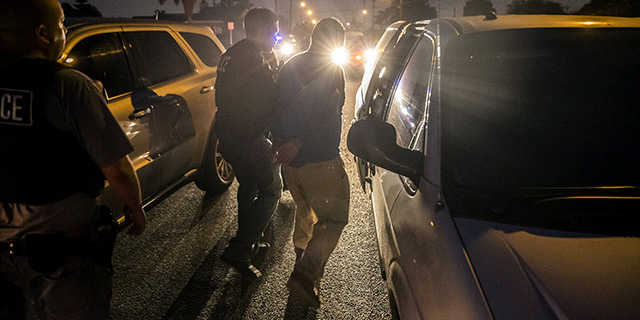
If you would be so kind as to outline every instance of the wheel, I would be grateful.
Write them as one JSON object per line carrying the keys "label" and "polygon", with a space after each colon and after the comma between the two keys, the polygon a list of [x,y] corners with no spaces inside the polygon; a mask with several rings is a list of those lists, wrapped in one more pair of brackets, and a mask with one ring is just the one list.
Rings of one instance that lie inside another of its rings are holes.
{"label": "wheel", "polygon": [[233,181],[235,175],[231,166],[221,155],[218,150],[218,138],[212,133],[207,146],[201,167],[195,181],[198,188],[209,193],[217,194],[226,191]]}
{"label": "wheel", "polygon": [[387,289],[388,293],[389,300],[390,306],[390,310],[392,317],[393,320],[401,320],[397,306],[396,298],[394,293],[393,292],[390,288]]}

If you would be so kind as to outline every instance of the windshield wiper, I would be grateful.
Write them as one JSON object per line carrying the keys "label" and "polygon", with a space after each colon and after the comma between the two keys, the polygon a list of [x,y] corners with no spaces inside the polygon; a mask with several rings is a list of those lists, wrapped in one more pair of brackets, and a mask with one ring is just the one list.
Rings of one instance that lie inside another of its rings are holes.
{"label": "windshield wiper", "polygon": [[505,200],[500,207],[493,210],[494,212],[499,213],[512,211],[544,201],[562,198],[597,198],[601,197],[612,198],[635,198],[640,199],[640,187],[634,186],[603,186],[599,187],[558,187],[536,188],[523,188],[505,196]]}
{"label": "windshield wiper", "polygon": [[625,236],[639,236],[640,230],[635,222],[637,217],[640,213],[640,187],[630,186],[620,186],[610,187],[545,188],[522,189],[510,195],[500,208],[492,210],[499,220],[504,222],[543,228],[547,228],[579,232]]}

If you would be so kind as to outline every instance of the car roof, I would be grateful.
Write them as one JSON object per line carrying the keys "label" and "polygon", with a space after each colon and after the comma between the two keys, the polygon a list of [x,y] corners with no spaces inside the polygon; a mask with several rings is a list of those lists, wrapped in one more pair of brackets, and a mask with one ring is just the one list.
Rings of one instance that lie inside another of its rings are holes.
{"label": "car roof", "polygon": [[[640,27],[640,18],[609,17],[601,16],[558,15],[494,15],[492,16],[471,16],[463,17],[443,18],[440,20],[449,22],[459,33],[464,34],[488,31],[515,29],[550,28],[605,28]],[[418,25],[422,24],[426,25],[433,24],[436,20],[426,20],[416,22]]]}
{"label": "car roof", "polygon": [[121,26],[125,25],[130,26],[175,26],[186,27],[184,26],[202,27],[202,25],[196,24],[181,23],[181,22],[160,20],[129,18],[107,18],[85,17],[70,17],[65,19],[64,23],[67,29],[70,30],[83,27],[100,25],[103,26]]}

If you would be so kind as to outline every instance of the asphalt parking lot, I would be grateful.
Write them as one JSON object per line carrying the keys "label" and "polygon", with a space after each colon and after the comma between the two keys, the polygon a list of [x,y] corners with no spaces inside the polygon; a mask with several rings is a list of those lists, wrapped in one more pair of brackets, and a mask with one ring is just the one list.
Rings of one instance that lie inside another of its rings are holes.
{"label": "asphalt parking lot", "polygon": [[265,276],[253,282],[244,282],[238,274],[218,258],[237,228],[235,199],[237,182],[223,195],[211,196],[201,191],[192,183],[184,186],[148,211],[148,226],[143,237],[133,239],[123,234],[119,236],[114,255],[115,271],[111,315],[112,319],[391,319],[387,294],[378,263],[378,251],[375,237],[370,200],[360,187],[352,155],[347,151],[344,141],[353,114],[354,96],[358,82],[347,81],[347,99],[343,112],[343,155],[351,183],[351,200],[350,221],[343,233],[339,243],[327,265],[324,277],[320,285],[321,308],[305,309],[290,297],[285,284],[292,269],[295,257],[291,240],[293,225],[294,204],[289,193],[284,193],[266,236],[272,247],[258,254],[256,261]]}

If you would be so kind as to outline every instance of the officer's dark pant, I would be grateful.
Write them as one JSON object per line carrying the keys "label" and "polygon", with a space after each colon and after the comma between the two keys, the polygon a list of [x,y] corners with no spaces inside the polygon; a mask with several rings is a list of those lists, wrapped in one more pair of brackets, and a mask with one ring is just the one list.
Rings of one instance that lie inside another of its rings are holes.
{"label": "officer's dark pant", "polygon": [[66,257],[64,263],[60,268],[48,273],[41,273],[33,270],[28,263],[27,256],[11,257],[5,252],[0,255],[0,275],[20,287],[35,305],[39,319],[67,319],[71,320],[90,319],[108,319],[112,292],[111,285],[111,277],[106,267],[97,265],[94,261],[87,257],[77,256]]}
{"label": "officer's dark pant", "polygon": [[271,151],[271,143],[266,139],[261,139],[248,145],[244,144],[234,144],[228,141],[221,141],[220,150],[223,156],[232,166],[239,184],[237,195],[238,207],[238,230],[236,236],[230,241],[229,248],[239,260],[249,260],[252,245],[257,242],[267,226],[277,206],[278,201],[282,193],[282,179],[280,173],[280,166],[273,163],[273,157]]}
{"label": "officer's dark pant", "polygon": [[0,304],[0,319],[26,319],[26,314],[23,301],[24,299],[21,289],[10,282],[0,275],[0,301],[3,301]]}

